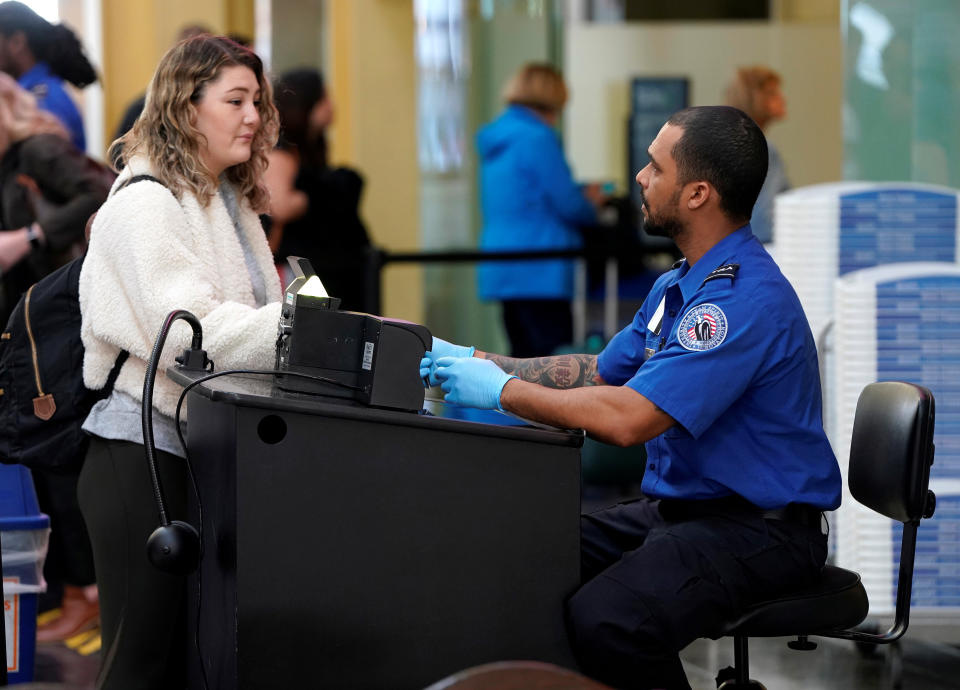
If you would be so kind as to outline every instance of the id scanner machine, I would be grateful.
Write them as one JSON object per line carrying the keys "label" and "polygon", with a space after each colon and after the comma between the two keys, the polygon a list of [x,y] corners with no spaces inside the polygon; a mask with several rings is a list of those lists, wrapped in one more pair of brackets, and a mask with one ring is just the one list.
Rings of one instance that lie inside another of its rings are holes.
{"label": "id scanner machine", "polygon": [[422,409],[425,391],[423,381],[419,377],[419,362],[432,343],[431,333],[425,326],[363,313],[338,310],[340,299],[329,296],[308,260],[300,257],[288,257],[296,277],[286,289],[279,323],[276,353],[276,369],[280,372],[294,372],[332,380],[336,383],[277,373],[274,381],[282,390],[351,399],[364,405],[417,412]]}

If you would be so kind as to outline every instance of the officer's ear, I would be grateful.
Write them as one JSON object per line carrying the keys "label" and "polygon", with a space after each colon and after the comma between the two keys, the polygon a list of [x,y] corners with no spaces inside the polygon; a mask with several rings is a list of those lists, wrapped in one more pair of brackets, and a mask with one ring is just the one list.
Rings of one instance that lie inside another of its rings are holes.
{"label": "officer's ear", "polygon": [[704,181],[696,181],[688,183],[686,191],[687,207],[690,210],[697,210],[705,206],[707,203],[716,193],[712,186],[708,183]]}

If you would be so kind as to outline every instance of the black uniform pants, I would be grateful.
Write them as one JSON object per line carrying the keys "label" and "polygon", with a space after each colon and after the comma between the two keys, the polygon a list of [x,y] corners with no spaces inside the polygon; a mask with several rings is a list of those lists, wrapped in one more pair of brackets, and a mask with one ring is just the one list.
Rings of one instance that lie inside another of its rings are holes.
{"label": "black uniform pants", "polygon": [[[189,640],[186,621],[186,578],[160,572],[149,562],[146,552],[147,539],[160,522],[142,444],[92,437],[80,477],[78,491],[80,506],[90,532],[100,597],[102,638],[101,667],[96,688],[100,690],[178,690],[186,686],[186,655]],[[186,519],[187,474],[184,460],[158,450],[156,457],[170,519]]]}
{"label": "black uniform pants", "polygon": [[690,688],[677,653],[698,637],[721,637],[721,624],[749,605],[814,582],[826,558],[826,538],[817,526],[764,518],[761,512],[740,499],[666,504],[639,499],[581,517],[582,585],[568,603],[568,620],[572,646],[584,673],[615,688]]}

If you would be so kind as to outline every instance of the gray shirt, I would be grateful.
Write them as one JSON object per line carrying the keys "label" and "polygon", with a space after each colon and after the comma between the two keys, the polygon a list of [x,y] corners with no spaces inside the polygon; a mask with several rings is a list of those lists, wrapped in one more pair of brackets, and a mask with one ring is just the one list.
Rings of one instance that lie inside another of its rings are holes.
{"label": "gray shirt", "polygon": [[773,145],[768,143],[768,169],[766,177],[755,204],[750,222],[753,233],[761,242],[768,243],[773,240],[774,206],[774,200],[777,195],[791,188],[780,155]]}

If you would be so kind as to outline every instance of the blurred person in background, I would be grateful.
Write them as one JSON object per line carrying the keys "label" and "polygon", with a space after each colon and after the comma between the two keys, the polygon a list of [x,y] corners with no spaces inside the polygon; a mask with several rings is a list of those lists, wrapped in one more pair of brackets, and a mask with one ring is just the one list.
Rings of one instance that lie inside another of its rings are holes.
{"label": "blurred person in background", "polygon": [[[781,89],[781,77],[776,71],[764,66],[740,67],[725,91],[726,104],[738,108],[750,116],[765,133],[769,125],[786,117],[787,113],[786,100]],[[770,243],[773,239],[773,213],[775,196],[791,188],[780,155],[768,138],[769,163],[767,176],[756,203],[750,223],[754,233],[763,243]]]}
{"label": "blurred person in background", "polygon": [[[507,107],[496,119],[479,130],[476,140],[480,161],[480,193],[483,222],[480,245],[484,251],[558,250],[582,247],[581,228],[596,223],[596,207],[604,201],[598,185],[581,188],[574,180],[563,153],[559,137],[554,129],[569,95],[561,74],[548,64],[525,64],[508,82],[502,95]],[[573,295],[573,261],[566,259],[537,260],[481,263],[478,269],[479,296],[485,300],[499,300],[502,305],[502,317],[514,357],[542,356],[572,342],[573,332],[570,302]]]}
{"label": "blurred person in background", "polygon": [[0,318],[4,324],[21,294],[39,279],[83,253],[85,223],[106,197],[113,174],[88,158],[70,142],[70,136],[60,121],[50,113],[39,109],[35,98],[6,74],[0,73],[0,271],[2,275],[3,297],[0,301]]}
{"label": "blurred person in background", "polygon": [[[0,272],[3,278],[0,293],[0,323],[6,324],[10,312],[24,291],[39,279],[84,252],[86,221],[107,196],[113,174],[75,149],[63,124],[50,113],[39,109],[32,94],[21,88],[9,75],[0,72]],[[60,610],[38,627],[37,638],[41,642],[61,640],[97,623],[99,612],[92,554],[87,532],[76,498],[78,473],[52,473],[36,469],[32,471],[41,510],[50,516],[52,528],[44,573],[49,588],[40,598],[40,610]]]}
{"label": "blurred person in background", "polygon": [[[278,145],[271,154],[265,182],[271,194],[271,209],[268,238],[282,275],[286,270],[286,256],[298,256],[308,258],[329,294],[341,299],[341,309],[365,311],[367,305],[364,276],[366,254],[371,245],[367,230],[358,212],[364,180],[357,171],[344,167],[330,167],[326,135],[334,117],[334,107],[320,72],[312,68],[300,68],[283,73],[275,85],[275,99],[280,118],[281,130]],[[282,282],[286,284],[292,276],[285,275]]]}
{"label": "blurred person in background", "polygon": [[81,89],[97,80],[96,72],[85,55],[77,36],[63,24],[52,25],[27,6],[14,0],[0,2],[0,69],[13,77],[36,97],[38,106],[52,113],[66,126],[73,144],[81,151],[86,149],[83,121],[79,111],[64,87],[64,80]]}

